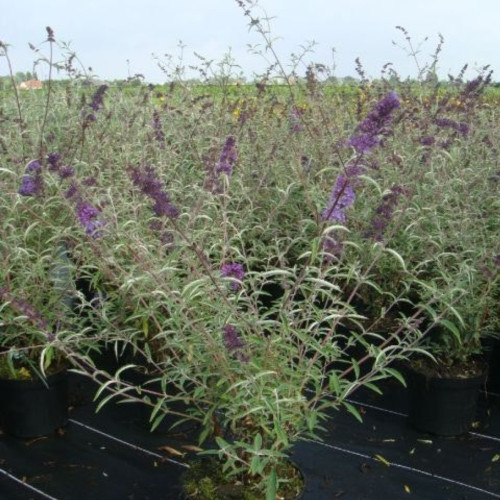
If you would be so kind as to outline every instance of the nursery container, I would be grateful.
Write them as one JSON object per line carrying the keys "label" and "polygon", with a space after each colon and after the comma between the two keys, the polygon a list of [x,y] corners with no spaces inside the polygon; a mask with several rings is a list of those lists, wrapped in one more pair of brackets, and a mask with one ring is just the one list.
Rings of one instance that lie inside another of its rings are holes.
{"label": "nursery container", "polygon": [[410,408],[409,413],[409,423],[418,430],[444,436],[460,435],[469,431],[476,414],[477,402],[480,386],[485,380],[485,373],[467,378],[443,378],[427,375],[409,367],[407,371],[407,379],[409,391]]}
{"label": "nursery container", "polygon": [[68,418],[68,376],[65,370],[49,376],[45,381],[38,379],[21,380],[5,379],[0,379],[0,415],[3,428],[5,432],[19,438],[32,438],[46,435],[67,424]]}
{"label": "nursery container", "polygon": [[489,339],[485,347],[485,352],[489,367],[486,383],[486,389],[488,393],[500,394],[500,338]]}

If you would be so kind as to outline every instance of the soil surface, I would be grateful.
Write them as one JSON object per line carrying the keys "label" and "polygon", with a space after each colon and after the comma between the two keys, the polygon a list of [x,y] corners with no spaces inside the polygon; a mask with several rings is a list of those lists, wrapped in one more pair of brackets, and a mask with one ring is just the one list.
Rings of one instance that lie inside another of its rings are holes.
{"label": "soil surface", "polygon": [[458,363],[442,358],[437,357],[437,363],[430,359],[422,357],[410,360],[410,368],[417,372],[425,375],[429,377],[452,379],[464,379],[476,377],[486,373],[487,369],[487,364],[483,359],[476,357],[471,358],[464,363]]}

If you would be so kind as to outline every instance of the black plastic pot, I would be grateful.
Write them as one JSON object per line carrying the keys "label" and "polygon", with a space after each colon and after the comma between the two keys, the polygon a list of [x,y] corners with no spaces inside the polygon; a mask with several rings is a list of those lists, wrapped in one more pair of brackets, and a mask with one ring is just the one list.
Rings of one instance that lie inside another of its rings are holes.
{"label": "black plastic pot", "polygon": [[485,354],[489,367],[486,385],[487,392],[496,394],[500,394],[500,338],[496,338],[492,339],[489,339],[485,346]]}
{"label": "black plastic pot", "polygon": [[453,436],[463,434],[469,431],[476,414],[477,402],[480,387],[485,379],[485,373],[469,378],[441,378],[428,376],[409,367],[406,374],[408,383],[410,406],[408,419],[410,424],[418,430],[442,436]]}
{"label": "black plastic pot", "polygon": [[41,379],[29,380],[20,380],[0,379],[0,416],[4,431],[16,437],[23,438],[32,438],[47,435],[53,432],[58,428],[67,424],[68,418],[68,378],[66,370],[47,377],[46,384]]}

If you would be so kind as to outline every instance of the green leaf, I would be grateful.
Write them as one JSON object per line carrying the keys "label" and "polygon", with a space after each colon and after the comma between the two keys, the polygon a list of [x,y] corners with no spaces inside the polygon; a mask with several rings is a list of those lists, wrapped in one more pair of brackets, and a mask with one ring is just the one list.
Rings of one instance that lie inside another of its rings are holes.
{"label": "green leaf", "polygon": [[166,415],[167,414],[163,413],[159,415],[158,415],[154,421],[153,422],[151,428],[151,432],[153,432],[159,425],[162,422]]}
{"label": "green leaf", "polygon": [[392,368],[385,368],[385,372],[386,372],[396,379],[405,387],[406,387],[406,382],[404,378],[400,372]]}
{"label": "green leaf", "polygon": [[358,362],[353,358],[351,358],[351,362],[355,375],[356,379],[359,379],[360,375],[360,368]]}
{"label": "green leaf", "polygon": [[255,451],[259,451],[261,449],[262,445],[262,437],[260,433],[258,433],[255,435],[254,442],[254,449]]}
{"label": "green leaf", "polygon": [[317,422],[317,413],[314,411],[312,411],[309,416],[308,415],[307,422],[308,430],[311,432],[313,432],[316,426]]}
{"label": "green leaf", "polygon": [[201,432],[198,438],[198,445],[201,446],[205,441],[211,432],[211,427],[207,425],[204,428]]}
{"label": "green leaf", "polygon": [[383,394],[381,390],[377,386],[370,382],[365,382],[364,385],[367,388],[371,390],[380,395],[382,395]]}
{"label": "green leaf", "polygon": [[343,403],[346,408],[359,422],[363,423],[362,417],[361,416],[358,410],[351,404],[344,401]]}
{"label": "green leaf", "polygon": [[194,280],[185,286],[181,293],[182,298],[189,300],[194,298],[200,294],[203,290],[199,290],[206,281],[203,277],[202,279]]}
{"label": "green leaf", "polygon": [[259,474],[261,473],[263,468],[262,466],[262,462],[261,458],[257,455],[254,455],[251,460],[250,465],[250,473],[253,474]]}
{"label": "green leaf", "polygon": [[401,255],[394,250],[390,248],[385,247],[384,250],[385,252],[390,254],[393,256],[398,260],[401,265],[402,269],[405,271],[407,271],[405,262],[404,261]]}
{"label": "green leaf", "polygon": [[228,447],[229,445],[229,443],[219,436],[217,436],[216,435],[215,440],[220,449],[224,449]]}
{"label": "green leaf", "polygon": [[335,372],[331,372],[329,378],[329,384],[330,390],[334,392],[335,394],[340,395],[341,391],[339,379],[336,373]]}
{"label": "green leaf", "polygon": [[449,331],[453,334],[459,344],[463,343],[462,342],[462,337],[459,330],[456,325],[452,322],[446,319],[440,319],[438,323],[439,325],[443,326]]}
{"label": "green leaf", "polygon": [[266,500],[276,500],[277,486],[277,477],[276,473],[275,468],[273,468],[269,476],[267,481],[266,494]]}

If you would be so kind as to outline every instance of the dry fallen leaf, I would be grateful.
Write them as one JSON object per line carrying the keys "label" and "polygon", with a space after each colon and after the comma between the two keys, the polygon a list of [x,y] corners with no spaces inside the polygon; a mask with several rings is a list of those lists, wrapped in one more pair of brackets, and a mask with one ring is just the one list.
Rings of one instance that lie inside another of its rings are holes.
{"label": "dry fallen leaf", "polygon": [[203,449],[197,446],[193,445],[182,445],[182,448],[187,450],[190,451],[199,452],[203,451]]}
{"label": "dry fallen leaf", "polygon": [[500,460],[500,456],[499,454],[495,454],[492,458],[491,461],[494,462],[498,462],[496,461]]}
{"label": "dry fallen leaf", "polygon": [[157,448],[157,449],[161,451],[165,451],[170,454],[176,456],[182,457],[186,454],[169,446],[161,446]]}
{"label": "dry fallen leaf", "polygon": [[386,466],[390,466],[391,465],[389,461],[382,456],[378,454],[375,454],[374,456],[376,460],[380,462],[384,465]]}
{"label": "dry fallen leaf", "polygon": [[430,445],[434,443],[433,442],[432,440],[421,439],[416,440],[421,443]]}
{"label": "dry fallen leaf", "polygon": [[411,493],[411,490],[409,486],[405,484],[404,487],[405,492],[409,494]]}
{"label": "dry fallen leaf", "polygon": [[41,436],[28,441],[25,443],[27,447],[39,441],[49,439],[45,436]]}

